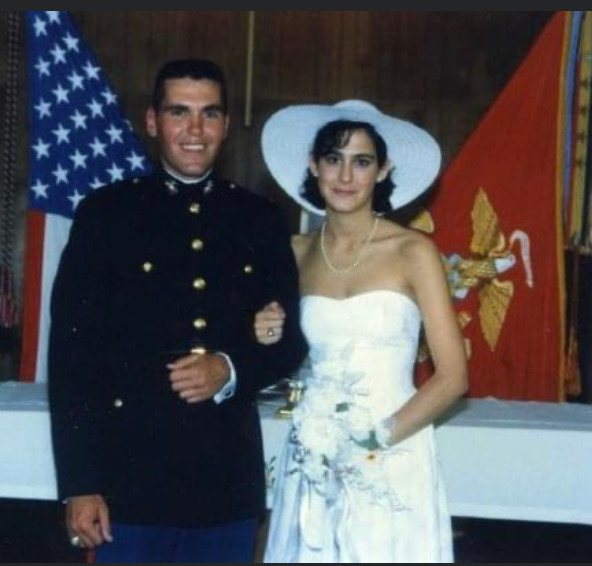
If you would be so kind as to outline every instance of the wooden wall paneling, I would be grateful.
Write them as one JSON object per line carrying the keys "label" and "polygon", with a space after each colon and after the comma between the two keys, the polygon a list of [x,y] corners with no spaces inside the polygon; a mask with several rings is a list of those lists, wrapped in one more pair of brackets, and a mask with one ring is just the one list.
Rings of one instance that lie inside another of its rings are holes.
{"label": "wooden wall paneling", "polygon": [[[227,74],[230,88],[231,134],[221,160],[221,168],[225,174],[261,193],[276,199],[287,213],[293,228],[297,228],[299,212],[275,185],[264,166],[260,149],[260,134],[264,122],[272,112],[285,105],[316,102],[329,103],[355,97],[370,100],[386,111],[422,124],[441,142],[446,164],[456,153],[526,54],[533,40],[554,12],[349,11],[257,11],[256,19],[255,71],[252,128],[243,128],[247,11],[75,11],[73,16],[111,81],[127,115],[144,140],[144,115],[156,70],[167,58],[188,56],[211,58],[219,63]],[[25,124],[19,146],[19,181],[22,187],[18,248],[22,257],[23,228],[27,180],[27,133]],[[0,18],[0,81],[4,80],[6,16],[4,11]],[[0,118],[4,109],[0,87]],[[22,278],[18,273],[19,293]],[[27,92],[23,83],[23,101]]]}

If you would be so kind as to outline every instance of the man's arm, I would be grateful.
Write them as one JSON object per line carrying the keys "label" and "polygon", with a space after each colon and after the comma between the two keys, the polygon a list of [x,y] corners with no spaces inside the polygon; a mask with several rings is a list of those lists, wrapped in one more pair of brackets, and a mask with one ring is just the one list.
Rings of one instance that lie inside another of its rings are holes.
{"label": "man's arm", "polygon": [[[300,328],[300,303],[298,270],[290,242],[290,235],[281,215],[277,212],[272,215],[266,229],[266,246],[256,252],[265,262],[265,271],[258,310],[271,303],[276,302],[282,306],[284,319],[282,340],[272,346],[266,346],[258,343],[252,324],[246,347],[223,349],[231,358],[237,372],[237,384],[235,396],[253,396],[260,390],[283,378],[287,377],[299,367],[306,355],[308,346]],[[256,312],[252,312],[252,323],[254,323]]]}
{"label": "man's arm", "polygon": [[48,365],[49,373],[48,383],[53,444],[60,500],[68,499],[69,534],[80,536],[85,545],[90,548],[109,536],[108,512],[102,496],[102,484],[97,444],[99,438],[98,411],[97,406],[100,402],[99,379],[96,363],[104,353],[100,348],[103,318],[102,298],[106,291],[105,254],[108,247],[100,238],[105,229],[100,224],[101,219],[88,200],[81,203],[71,230],[69,241],[63,253],[52,293],[52,320],[50,336]]}

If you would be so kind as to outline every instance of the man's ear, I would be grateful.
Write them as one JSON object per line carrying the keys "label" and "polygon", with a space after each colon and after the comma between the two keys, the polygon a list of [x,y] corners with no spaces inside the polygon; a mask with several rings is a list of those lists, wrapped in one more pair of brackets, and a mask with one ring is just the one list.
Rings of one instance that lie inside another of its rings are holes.
{"label": "man's ear", "polygon": [[146,130],[149,136],[153,138],[156,138],[158,134],[158,129],[156,117],[156,112],[152,106],[147,110],[145,120]]}
{"label": "man's ear", "polygon": [[226,114],[225,117],[224,135],[223,139],[226,140],[228,137],[230,122],[230,118],[229,114]]}

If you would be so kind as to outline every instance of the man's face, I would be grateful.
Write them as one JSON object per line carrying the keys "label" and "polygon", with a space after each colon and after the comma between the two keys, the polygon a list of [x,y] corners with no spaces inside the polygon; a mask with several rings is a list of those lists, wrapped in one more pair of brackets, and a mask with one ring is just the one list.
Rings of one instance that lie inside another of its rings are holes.
{"label": "man's face", "polygon": [[188,177],[200,177],[212,168],[228,131],[229,120],[222,105],[220,85],[214,81],[207,79],[194,80],[190,78],[167,79],[164,86],[165,94],[161,106],[158,110],[151,108],[147,111],[146,120],[147,130],[150,136],[158,139],[161,157],[173,171]]}

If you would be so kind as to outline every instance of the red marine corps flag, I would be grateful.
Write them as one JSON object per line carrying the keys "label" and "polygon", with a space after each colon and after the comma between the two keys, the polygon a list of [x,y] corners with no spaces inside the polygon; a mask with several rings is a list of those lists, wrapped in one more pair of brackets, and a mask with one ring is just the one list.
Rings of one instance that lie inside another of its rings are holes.
{"label": "red marine corps flag", "polygon": [[572,12],[557,12],[537,41],[528,56],[444,175],[430,210],[435,227],[434,237],[445,260],[451,290],[470,354],[470,396],[523,400],[556,401],[562,399],[565,332],[563,230],[562,224],[565,87],[565,73],[571,42]]}

